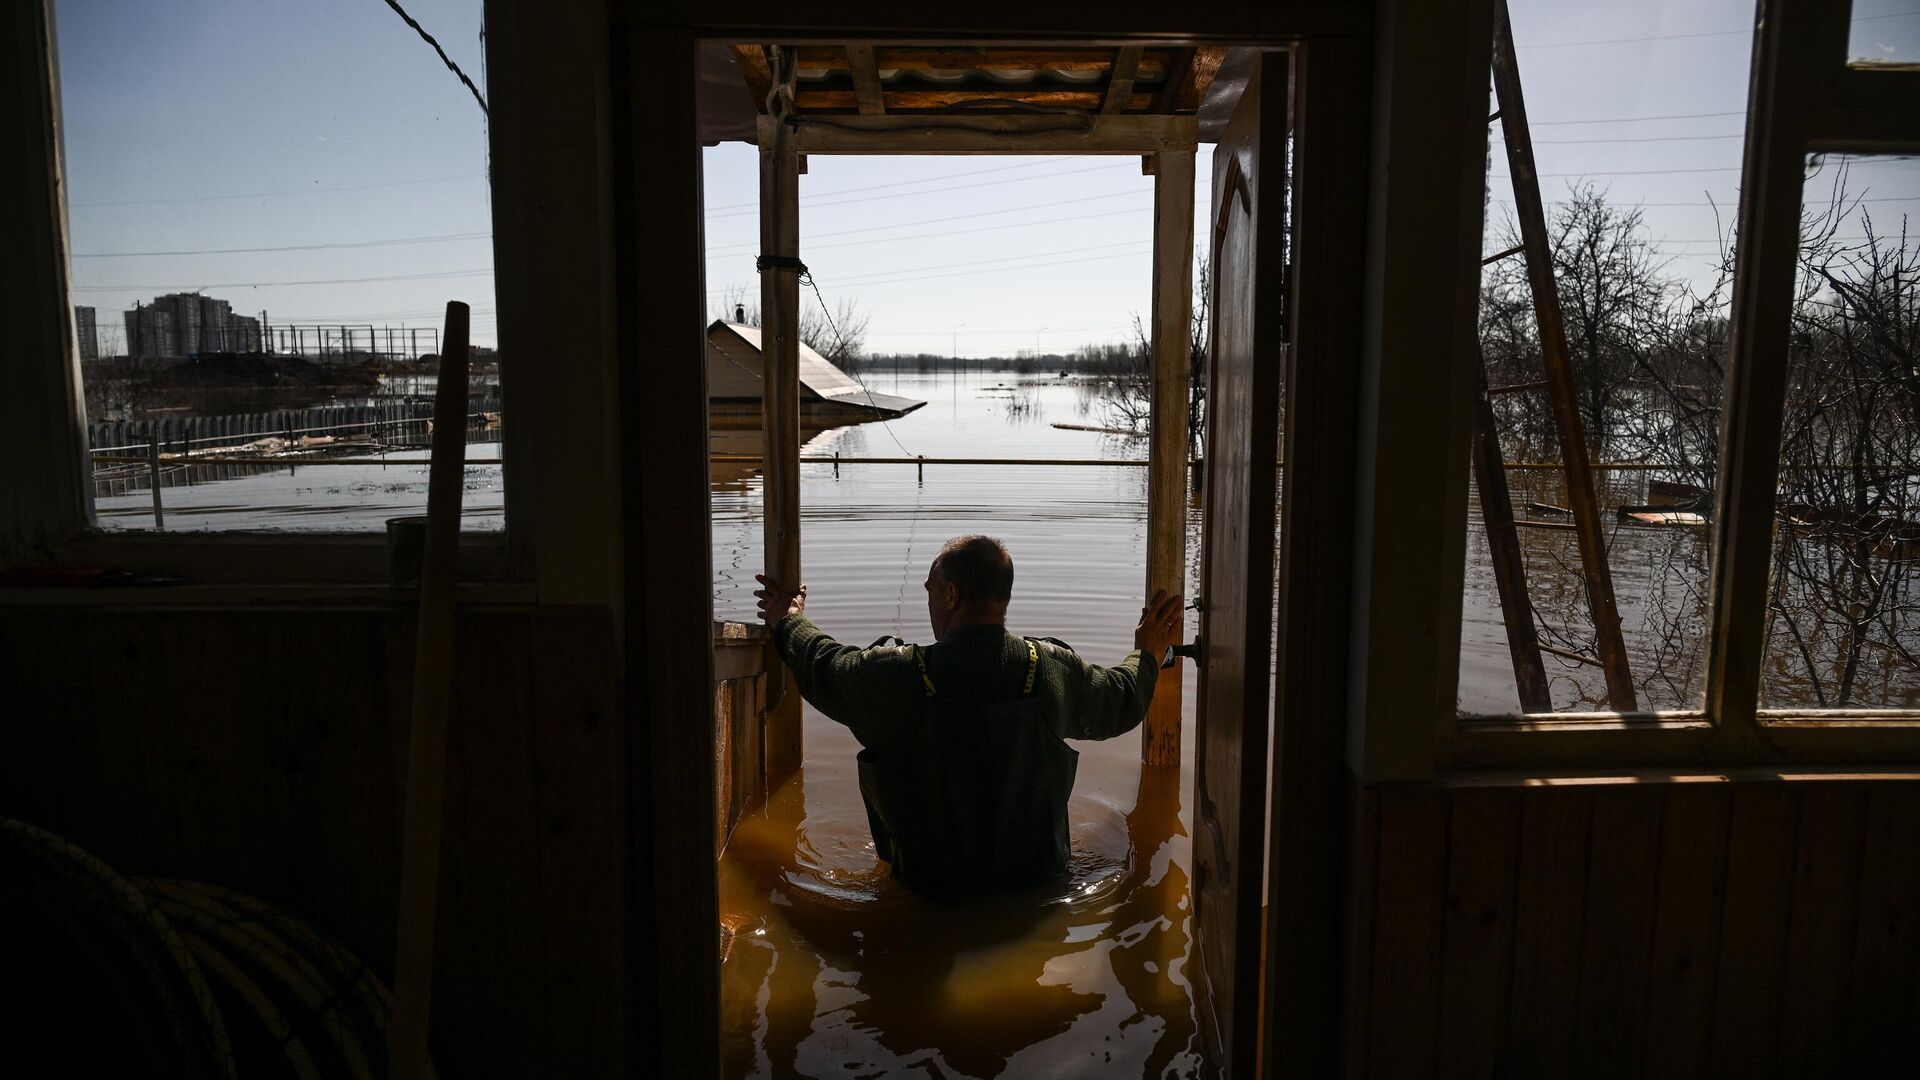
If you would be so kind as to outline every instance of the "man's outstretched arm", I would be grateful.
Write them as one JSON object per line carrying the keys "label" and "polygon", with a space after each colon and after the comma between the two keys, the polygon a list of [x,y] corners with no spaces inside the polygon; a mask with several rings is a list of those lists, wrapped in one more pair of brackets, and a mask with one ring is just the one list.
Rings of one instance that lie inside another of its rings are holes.
{"label": "man's outstretched arm", "polygon": [[1179,639],[1183,609],[1183,597],[1159,591],[1144,609],[1134,635],[1135,650],[1118,665],[1108,668],[1085,663],[1076,656],[1068,660],[1070,685],[1065,737],[1090,740],[1111,739],[1132,730],[1144,719],[1154,691],[1161,656]]}
{"label": "man's outstretched arm", "polygon": [[789,591],[763,576],[756,576],[764,588],[755,592],[763,620],[768,624],[779,655],[794,676],[796,686],[803,697],[824,715],[850,728],[865,747],[881,735],[878,724],[882,718],[870,707],[872,683],[880,676],[868,651],[839,643],[810,621],[804,613],[806,596],[805,585]]}

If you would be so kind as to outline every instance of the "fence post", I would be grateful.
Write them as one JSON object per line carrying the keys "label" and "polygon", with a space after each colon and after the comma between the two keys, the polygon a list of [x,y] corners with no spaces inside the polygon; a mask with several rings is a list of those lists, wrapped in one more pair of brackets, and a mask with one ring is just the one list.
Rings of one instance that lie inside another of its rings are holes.
{"label": "fence post", "polygon": [[155,529],[164,530],[164,515],[161,485],[159,436],[157,429],[149,433],[149,448],[150,483],[155,521]]}

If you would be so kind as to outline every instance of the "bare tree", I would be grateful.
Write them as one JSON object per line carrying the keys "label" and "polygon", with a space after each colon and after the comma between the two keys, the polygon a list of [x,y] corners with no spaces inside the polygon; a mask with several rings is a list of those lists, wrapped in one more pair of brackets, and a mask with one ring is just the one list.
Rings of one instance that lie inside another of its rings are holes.
{"label": "bare tree", "polygon": [[[870,318],[851,298],[841,298],[831,315],[803,290],[798,321],[798,335],[804,343],[836,366],[850,372],[857,371],[863,355]],[[744,325],[761,326],[761,311],[757,293],[750,297],[745,287],[736,285],[727,289],[715,318],[726,321],[744,321]],[[736,319],[743,314],[744,320]]]}

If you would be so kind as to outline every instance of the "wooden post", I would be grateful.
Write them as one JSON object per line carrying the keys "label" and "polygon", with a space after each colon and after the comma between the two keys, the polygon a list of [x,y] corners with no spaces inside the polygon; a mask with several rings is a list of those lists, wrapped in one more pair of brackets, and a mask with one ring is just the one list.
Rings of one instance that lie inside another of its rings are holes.
{"label": "wooden post", "polygon": [[[790,261],[784,266],[764,265],[761,275],[764,464],[763,468],[765,572],[768,577],[794,588],[803,583],[799,535],[798,270],[792,261],[798,260],[798,162],[789,127],[782,122],[765,126],[761,147],[761,256]],[[802,731],[798,697],[783,666],[774,681],[772,710],[768,718],[767,747],[769,773],[775,780],[786,777],[802,760]],[[776,78],[787,73],[776,69]]]}
{"label": "wooden post", "polygon": [[161,488],[160,451],[158,433],[150,434],[148,459],[150,470],[150,483],[156,530],[164,530],[163,498]]}
{"label": "wooden post", "polygon": [[[1153,262],[1152,407],[1148,478],[1148,542],[1145,596],[1150,598],[1157,589],[1183,593],[1186,575],[1186,479],[1189,447],[1192,267],[1195,155],[1192,150],[1159,151],[1154,173],[1155,215]],[[1182,665],[1161,671],[1142,734],[1142,761],[1147,764],[1178,764],[1181,753]]]}
{"label": "wooden post", "polygon": [[452,347],[440,358],[430,465],[426,538],[423,553],[404,809],[388,1074],[398,1080],[429,1077],[428,1030],[446,773],[447,728],[452,705],[454,609],[466,435],[458,420],[466,407],[468,305],[451,301],[447,308],[447,340]]}
{"label": "wooden post", "polygon": [[1515,675],[1517,693],[1523,713],[1551,713],[1552,702],[1528,590],[1524,559],[1518,543],[1511,501],[1482,359],[1479,363],[1477,399],[1475,403],[1473,469]]}
{"label": "wooden post", "polygon": [[1540,193],[1506,3],[1502,0],[1495,7],[1493,75],[1512,184],[1515,213],[1519,223],[1546,374],[1552,389],[1550,397],[1563,462],[1568,502],[1575,522],[1587,596],[1611,707],[1618,712],[1637,711],[1637,696],[1624,643],[1586,441],[1575,395],[1575,383],[1548,239],[1548,228]]}

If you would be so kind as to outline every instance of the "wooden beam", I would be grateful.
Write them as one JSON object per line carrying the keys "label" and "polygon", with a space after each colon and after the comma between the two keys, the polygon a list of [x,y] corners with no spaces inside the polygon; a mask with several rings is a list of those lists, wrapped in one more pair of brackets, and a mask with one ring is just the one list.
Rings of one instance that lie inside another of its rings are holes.
{"label": "wooden beam", "polygon": [[1133,98],[1132,89],[1143,50],[1137,46],[1125,46],[1116,50],[1110,69],[1107,85],[1099,110],[1106,114],[1116,114],[1129,106]]}
{"label": "wooden beam", "polygon": [[[1155,214],[1153,241],[1151,446],[1148,473],[1147,557],[1145,598],[1162,589],[1170,593],[1185,593],[1186,579],[1187,462],[1192,453],[1189,432],[1191,369],[1192,254],[1194,241],[1195,151],[1168,151],[1158,154],[1154,174]],[[1181,753],[1183,663],[1161,672],[1142,732],[1142,762],[1149,765],[1178,764]]]}
{"label": "wooden beam", "polygon": [[876,58],[875,46],[850,44],[845,47],[847,66],[854,84],[859,113],[863,115],[881,115],[886,112]]}
{"label": "wooden beam", "polygon": [[[764,463],[763,467],[765,575],[792,588],[802,584],[799,496],[798,268],[767,266],[761,274]],[[766,116],[760,121],[761,173],[761,252],[764,256],[798,260],[798,141],[792,128]],[[767,753],[769,774],[776,781],[799,767],[802,751],[799,700],[789,673],[781,667],[773,686],[774,715],[769,718]]]}
{"label": "wooden beam", "polygon": [[[1138,116],[1049,116],[996,114],[940,117],[874,116],[795,117],[799,126],[789,141],[797,152],[815,154],[1097,154],[1128,155],[1196,149],[1197,127],[1194,117]],[[774,127],[771,117],[762,117],[759,130],[761,146],[770,146]]]}
{"label": "wooden beam", "polygon": [[0,19],[0,139],[16,164],[0,172],[0,194],[12,225],[8,245],[16,271],[0,294],[0,317],[10,329],[6,392],[0,395],[0,460],[7,461],[7,481],[0,493],[0,565],[45,561],[48,546],[86,529],[92,521],[86,422],[70,292],[65,184],[61,167],[61,117],[56,84],[52,0],[28,0],[10,5]]}
{"label": "wooden beam", "polygon": [[772,82],[771,72],[761,46],[736,44],[730,46],[737,66],[758,111],[764,114]]}
{"label": "wooden beam", "polygon": [[1727,371],[1720,446],[1720,482],[1716,485],[1706,705],[1725,738],[1750,743],[1762,737],[1755,720],[1763,672],[1777,493],[1780,438],[1791,350],[1791,321],[1800,239],[1808,99],[1820,72],[1802,43],[1820,38],[1821,3],[1789,0],[1770,5],[1756,36],[1737,224],[1739,239],[1733,276]]}
{"label": "wooden beam", "polygon": [[1553,711],[1549,683],[1545,671],[1527,583],[1524,555],[1519,546],[1514,515],[1483,359],[1479,363],[1473,437],[1473,473],[1502,611],[1511,661],[1515,672],[1517,695],[1522,713],[1543,713]]}
{"label": "wooden beam", "polygon": [[[970,70],[989,68],[1077,73],[1106,72],[1115,57],[1113,48],[1070,48],[939,46],[881,46],[876,47],[877,67],[887,70],[916,72]],[[798,49],[800,69],[834,69],[843,62],[839,47],[813,46]],[[1143,48],[1137,76],[1157,79],[1169,66],[1167,57],[1180,50]]]}
{"label": "wooden beam", "polygon": [[1295,46],[1292,67],[1291,264],[1287,284],[1288,347],[1283,438],[1288,469],[1281,490],[1274,723],[1263,986],[1263,1077],[1338,1075],[1339,942],[1332,929],[1340,924],[1346,771],[1344,764],[1354,562],[1354,464],[1362,346],[1365,252],[1352,238],[1365,234],[1370,141],[1366,122],[1372,49],[1364,40],[1326,38]]}
{"label": "wooden beam", "polygon": [[1218,47],[1197,48],[1192,62],[1190,78],[1174,102],[1174,112],[1195,112],[1203,101],[1224,60],[1227,49]]}
{"label": "wooden beam", "polygon": [[1188,48],[1177,52],[1159,89],[1155,95],[1150,111],[1157,113],[1172,113],[1183,94],[1189,93],[1193,82],[1196,49]]}
{"label": "wooden beam", "polygon": [[[934,111],[948,117],[991,115],[1004,115],[1009,106],[1022,105],[1098,113],[1104,95],[1096,88],[1079,89],[1035,88],[997,84],[974,84],[955,87],[889,91],[883,96],[888,114],[897,116],[919,111]],[[796,106],[803,112],[858,111],[860,98],[855,90],[828,86],[810,87],[803,85],[796,90]],[[1130,109],[1147,110],[1154,96],[1144,91],[1134,91],[1124,106]]]}

